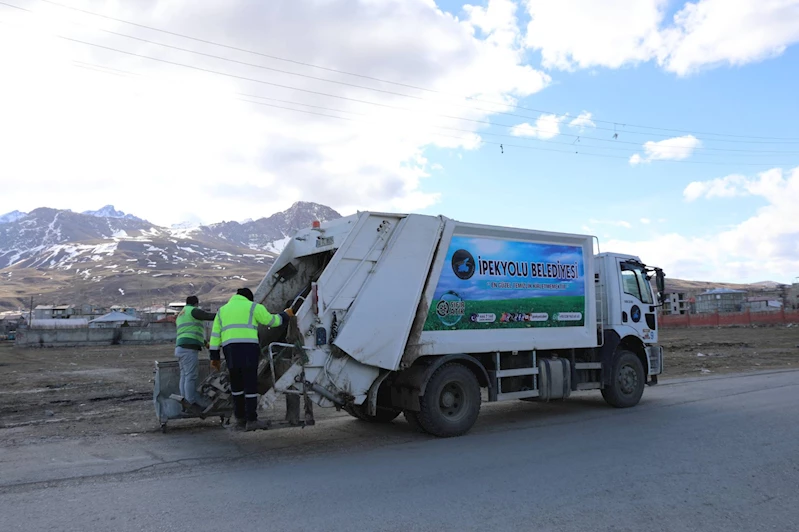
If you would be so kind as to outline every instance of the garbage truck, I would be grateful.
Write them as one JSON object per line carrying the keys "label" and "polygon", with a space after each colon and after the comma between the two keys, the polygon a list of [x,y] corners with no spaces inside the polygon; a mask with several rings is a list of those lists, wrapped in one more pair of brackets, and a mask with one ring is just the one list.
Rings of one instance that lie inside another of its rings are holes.
{"label": "garbage truck", "polygon": [[[313,425],[313,406],[339,408],[364,421],[386,423],[402,414],[412,428],[439,437],[461,436],[473,428],[483,401],[562,401],[579,391],[598,390],[609,405],[619,408],[634,407],[640,400],[646,385],[654,385],[663,370],[663,349],[658,343],[657,308],[661,305],[665,277],[661,268],[647,266],[636,256],[606,252],[595,252],[593,236],[461,222],[444,216],[362,212],[302,229],[291,238],[254,292],[254,300],[275,312],[291,305],[296,317],[279,328],[258,330],[263,356],[259,373],[260,408],[268,409],[285,396],[289,426]],[[210,374],[200,387],[214,412],[230,397],[224,372]],[[300,399],[305,401],[304,419],[300,417]]]}

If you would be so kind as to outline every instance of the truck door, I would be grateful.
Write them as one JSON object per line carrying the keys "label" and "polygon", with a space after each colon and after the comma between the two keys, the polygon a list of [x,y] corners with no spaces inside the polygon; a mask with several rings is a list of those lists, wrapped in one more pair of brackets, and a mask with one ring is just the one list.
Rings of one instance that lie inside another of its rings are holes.
{"label": "truck door", "polygon": [[643,265],[635,262],[628,261],[621,259],[618,264],[621,277],[621,312],[621,323],[636,330],[642,340],[646,343],[657,343],[657,332],[656,307],[650,283]]}

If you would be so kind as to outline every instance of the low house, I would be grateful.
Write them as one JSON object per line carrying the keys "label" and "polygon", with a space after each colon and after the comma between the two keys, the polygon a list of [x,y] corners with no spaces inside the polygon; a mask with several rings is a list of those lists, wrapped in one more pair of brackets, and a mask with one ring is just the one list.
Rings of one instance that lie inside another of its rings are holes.
{"label": "low house", "polygon": [[141,321],[140,319],[125,313],[113,311],[98,318],[89,321],[89,327],[94,328],[111,328],[125,326],[130,326],[134,325],[138,326]]}
{"label": "low house", "polygon": [[759,297],[750,297],[747,301],[749,310],[752,312],[757,312],[778,311],[783,307],[782,302],[772,297],[763,296]]}
{"label": "low house", "polygon": [[118,305],[114,305],[109,308],[111,313],[116,312],[126,314],[135,318],[136,314],[136,309],[133,307]]}
{"label": "low house", "polygon": [[144,320],[150,322],[158,322],[166,319],[172,316],[172,322],[179,311],[168,307],[160,306],[153,306],[141,309],[139,313]]}
{"label": "low house", "polygon": [[743,311],[746,304],[746,292],[742,290],[737,290],[721,288],[706,291],[696,296],[696,307],[697,313],[712,313],[716,312],[720,313],[735,312]]}
{"label": "low house", "polygon": [[75,312],[75,305],[37,305],[33,310],[33,319],[41,320],[44,319],[69,319]]}
{"label": "low house", "polygon": [[25,323],[25,319],[23,315],[19,314],[8,314],[0,317],[0,334],[6,335],[17,330],[21,324]]}

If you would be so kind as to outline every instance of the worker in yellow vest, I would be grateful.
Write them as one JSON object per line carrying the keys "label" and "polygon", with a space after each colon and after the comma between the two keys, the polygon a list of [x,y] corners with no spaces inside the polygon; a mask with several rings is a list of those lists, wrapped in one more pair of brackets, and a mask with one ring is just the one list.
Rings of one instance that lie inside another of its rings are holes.
{"label": "worker in yellow vest", "polygon": [[195,402],[197,383],[199,371],[199,352],[206,345],[205,332],[202,322],[214,320],[215,314],[204,311],[198,307],[199,303],[198,297],[193,295],[186,298],[186,304],[176,318],[176,326],[177,330],[175,354],[179,361],[180,373],[180,380],[179,384],[180,394],[184,399],[183,408],[192,410],[196,413],[202,412],[202,407]]}
{"label": "worker in yellow vest", "polygon": [[291,308],[277,314],[272,314],[262,305],[253,302],[254,295],[249,288],[241,288],[219,309],[214,320],[210,343],[210,356],[212,368],[218,371],[221,366],[219,351],[220,347],[224,353],[229,376],[231,393],[233,397],[235,422],[231,428],[235,430],[255,430],[268,428],[269,422],[257,420],[257,373],[260,350],[258,335],[258,324],[270,327],[279,327],[293,315]]}

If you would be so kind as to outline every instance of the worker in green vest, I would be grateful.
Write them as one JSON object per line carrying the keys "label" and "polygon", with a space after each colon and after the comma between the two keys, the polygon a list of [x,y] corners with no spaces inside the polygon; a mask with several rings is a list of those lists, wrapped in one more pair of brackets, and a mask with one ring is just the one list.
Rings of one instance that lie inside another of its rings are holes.
{"label": "worker in green vest", "polygon": [[199,371],[199,351],[208,345],[205,338],[205,332],[202,322],[214,320],[216,314],[204,311],[198,307],[199,303],[198,297],[193,295],[187,297],[185,306],[178,315],[176,321],[177,332],[175,354],[179,361],[180,373],[180,394],[184,399],[183,405],[184,409],[188,408],[196,413],[201,413],[203,409],[196,401],[196,390]]}
{"label": "worker in green vest", "polygon": [[223,350],[229,375],[230,388],[234,404],[234,414],[236,421],[231,428],[235,430],[255,430],[268,428],[268,421],[257,419],[258,360],[261,354],[258,335],[258,326],[278,327],[295,315],[290,308],[273,315],[262,305],[253,302],[254,296],[249,288],[241,288],[219,310],[214,321],[210,342],[210,352],[211,366],[217,370],[221,365],[219,349]]}

